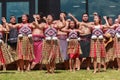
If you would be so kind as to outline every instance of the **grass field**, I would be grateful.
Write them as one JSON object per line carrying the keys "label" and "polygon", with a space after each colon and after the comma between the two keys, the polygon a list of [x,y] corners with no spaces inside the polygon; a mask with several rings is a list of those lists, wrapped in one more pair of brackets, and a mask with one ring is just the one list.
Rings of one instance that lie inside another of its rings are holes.
{"label": "grass field", "polygon": [[120,80],[120,71],[114,70],[107,70],[106,72],[102,72],[94,74],[93,73],[92,74],[93,70],[88,71],[84,70],[82,70],[74,72],[70,72],[66,70],[56,70],[56,73],[52,74],[47,74],[46,71],[42,71],[36,70],[38,71],[33,71],[21,73],[21,72],[14,71],[10,71],[4,72],[0,71],[0,80]]}

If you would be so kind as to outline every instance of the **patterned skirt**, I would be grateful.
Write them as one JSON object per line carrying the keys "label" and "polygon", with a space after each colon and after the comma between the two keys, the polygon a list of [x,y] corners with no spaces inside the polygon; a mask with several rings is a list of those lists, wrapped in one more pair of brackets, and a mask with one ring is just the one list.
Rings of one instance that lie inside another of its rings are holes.
{"label": "patterned skirt", "polygon": [[42,52],[42,64],[47,64],[52,62],[55,61],[55,63],[59,63],[64,61],[63,60],[62,57],[60,53],[59,40],[45,40],[43,41]]}
{"label": "patterned skirt", "polygon": [[34,51],[35,59],[32,61],[36,63],[41,63],[42,55],[42,48],[43,40],[43,36],[39,35],[33,35],[34,45],[33,43],[34,47]]}
{"label": "patterned skirt", "polygon": [[13,62],[14,60],[12,57],[11,53],[10,52],[7,47],[7,43],[6,45],[3,41],[1,45],[0,43],[0,64],[8,64]]}
{"label": "patterned skirt", "polygon": [[104,60],[106,56],[105,43],[104,45],[104,40],[101,40],[97,39],[95,40],[91,40],[90,54],[90,57],[93,58],[97,58],[97,62],[101,62],[103,58]]}
{"label": "patterned skirt", "polygon": [[68,49],[67,53],[68,53],[70,58],[74,58],[79,57],[80,54],[82,54],[81,48],[79,43],[77,39],[70,39],[70,41],[68,43]]}
{"label": "patterned skirt", "polygon": [[116,36],[115,38],[114,47],[114,54],[115,58],[118,57],[116,58],[120,58],[120,38],[119,40]]}
{"label": "patterned skirt", "polygon": [[18,38],[17,45],[17,57],[18,59],[29,60],[33,60],[34,58],[33,44],[33,41],[31,37],[30,40],[27,36],[23,36],[23,38]]}

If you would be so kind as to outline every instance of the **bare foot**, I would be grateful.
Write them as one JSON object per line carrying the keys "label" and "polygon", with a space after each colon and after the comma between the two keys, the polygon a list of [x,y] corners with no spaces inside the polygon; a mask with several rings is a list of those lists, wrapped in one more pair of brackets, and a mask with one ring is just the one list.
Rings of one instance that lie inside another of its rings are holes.
{"label": "bare foot", "polygon": [[93,73],[95,74],[97,71],[95,69]]}
{"label": "bare foot", "polygon": [[6,68],[3,68],[3,71],[6,71]]}
{"label": "bare foot", "polygon": [[71,72],[74,70],[70,69],[70,73]]}
{"label": "bare foot", "polygon": [[120,71],[120,68],[118,68],[118,71]]}
{"label": "bare foot", "polygon": [[73,69],[73,72],[75,72],[75,69]]}
{"label": "bare foot", "polygon": [[33,62],[31,66],[31,70],[32,69],[35,67],[36,63]]}
{"label": "bare foot", "polygon": [[17,71],[20,72],[20,68],[18,66]]}
{"label": "bare foot", "polygon": [[91,68],[87,67],[87,71],[90,71],[90,69]]}
{"label": "bare foot", "polygon": [[103,71],[106,72],[106,68],[104,68]]}

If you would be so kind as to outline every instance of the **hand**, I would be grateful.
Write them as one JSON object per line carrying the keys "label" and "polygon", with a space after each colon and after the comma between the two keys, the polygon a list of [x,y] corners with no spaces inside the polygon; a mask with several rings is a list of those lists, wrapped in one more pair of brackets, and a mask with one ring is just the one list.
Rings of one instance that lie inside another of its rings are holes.
{"label": "hand", "polygon": [[33,17],[35,19],[38,17],[34,14]]}
{"label": "hand", "polygon": [[107,17],[107,16],[103,16],[103,17],[106,21]]}
{"label": "hand", "polygon": [[37,22],[33,21],[32,24],[35,25],[36,23]]}
{"label": "hand", "polygon": [[68,16],[72,17],[73,15],[70,13],[68,13]]}
{"label": "hand", "polygon": [[65,17],[64,14],[60,14],[60,18],[64,18]]}
{"label": "hand", "polygon": [[46,20],[47,19],[44,15],[43,19]]}

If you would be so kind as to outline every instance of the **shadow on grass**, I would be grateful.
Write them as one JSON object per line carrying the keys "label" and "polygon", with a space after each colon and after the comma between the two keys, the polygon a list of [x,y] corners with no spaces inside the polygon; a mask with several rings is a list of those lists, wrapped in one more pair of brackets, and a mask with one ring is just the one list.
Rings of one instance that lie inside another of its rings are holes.
{"label": "shadow on grass", "polygon": [[0,74],[15,74],[15,72],[6,72],[2,71],[4,72],[0,72]]}
{"label": "shadow on grass", "polygon": [[47,74],[59,74],[63,72],[61,71],[56,71],[53,73],[49,73],[46,71],[44,72]]}

